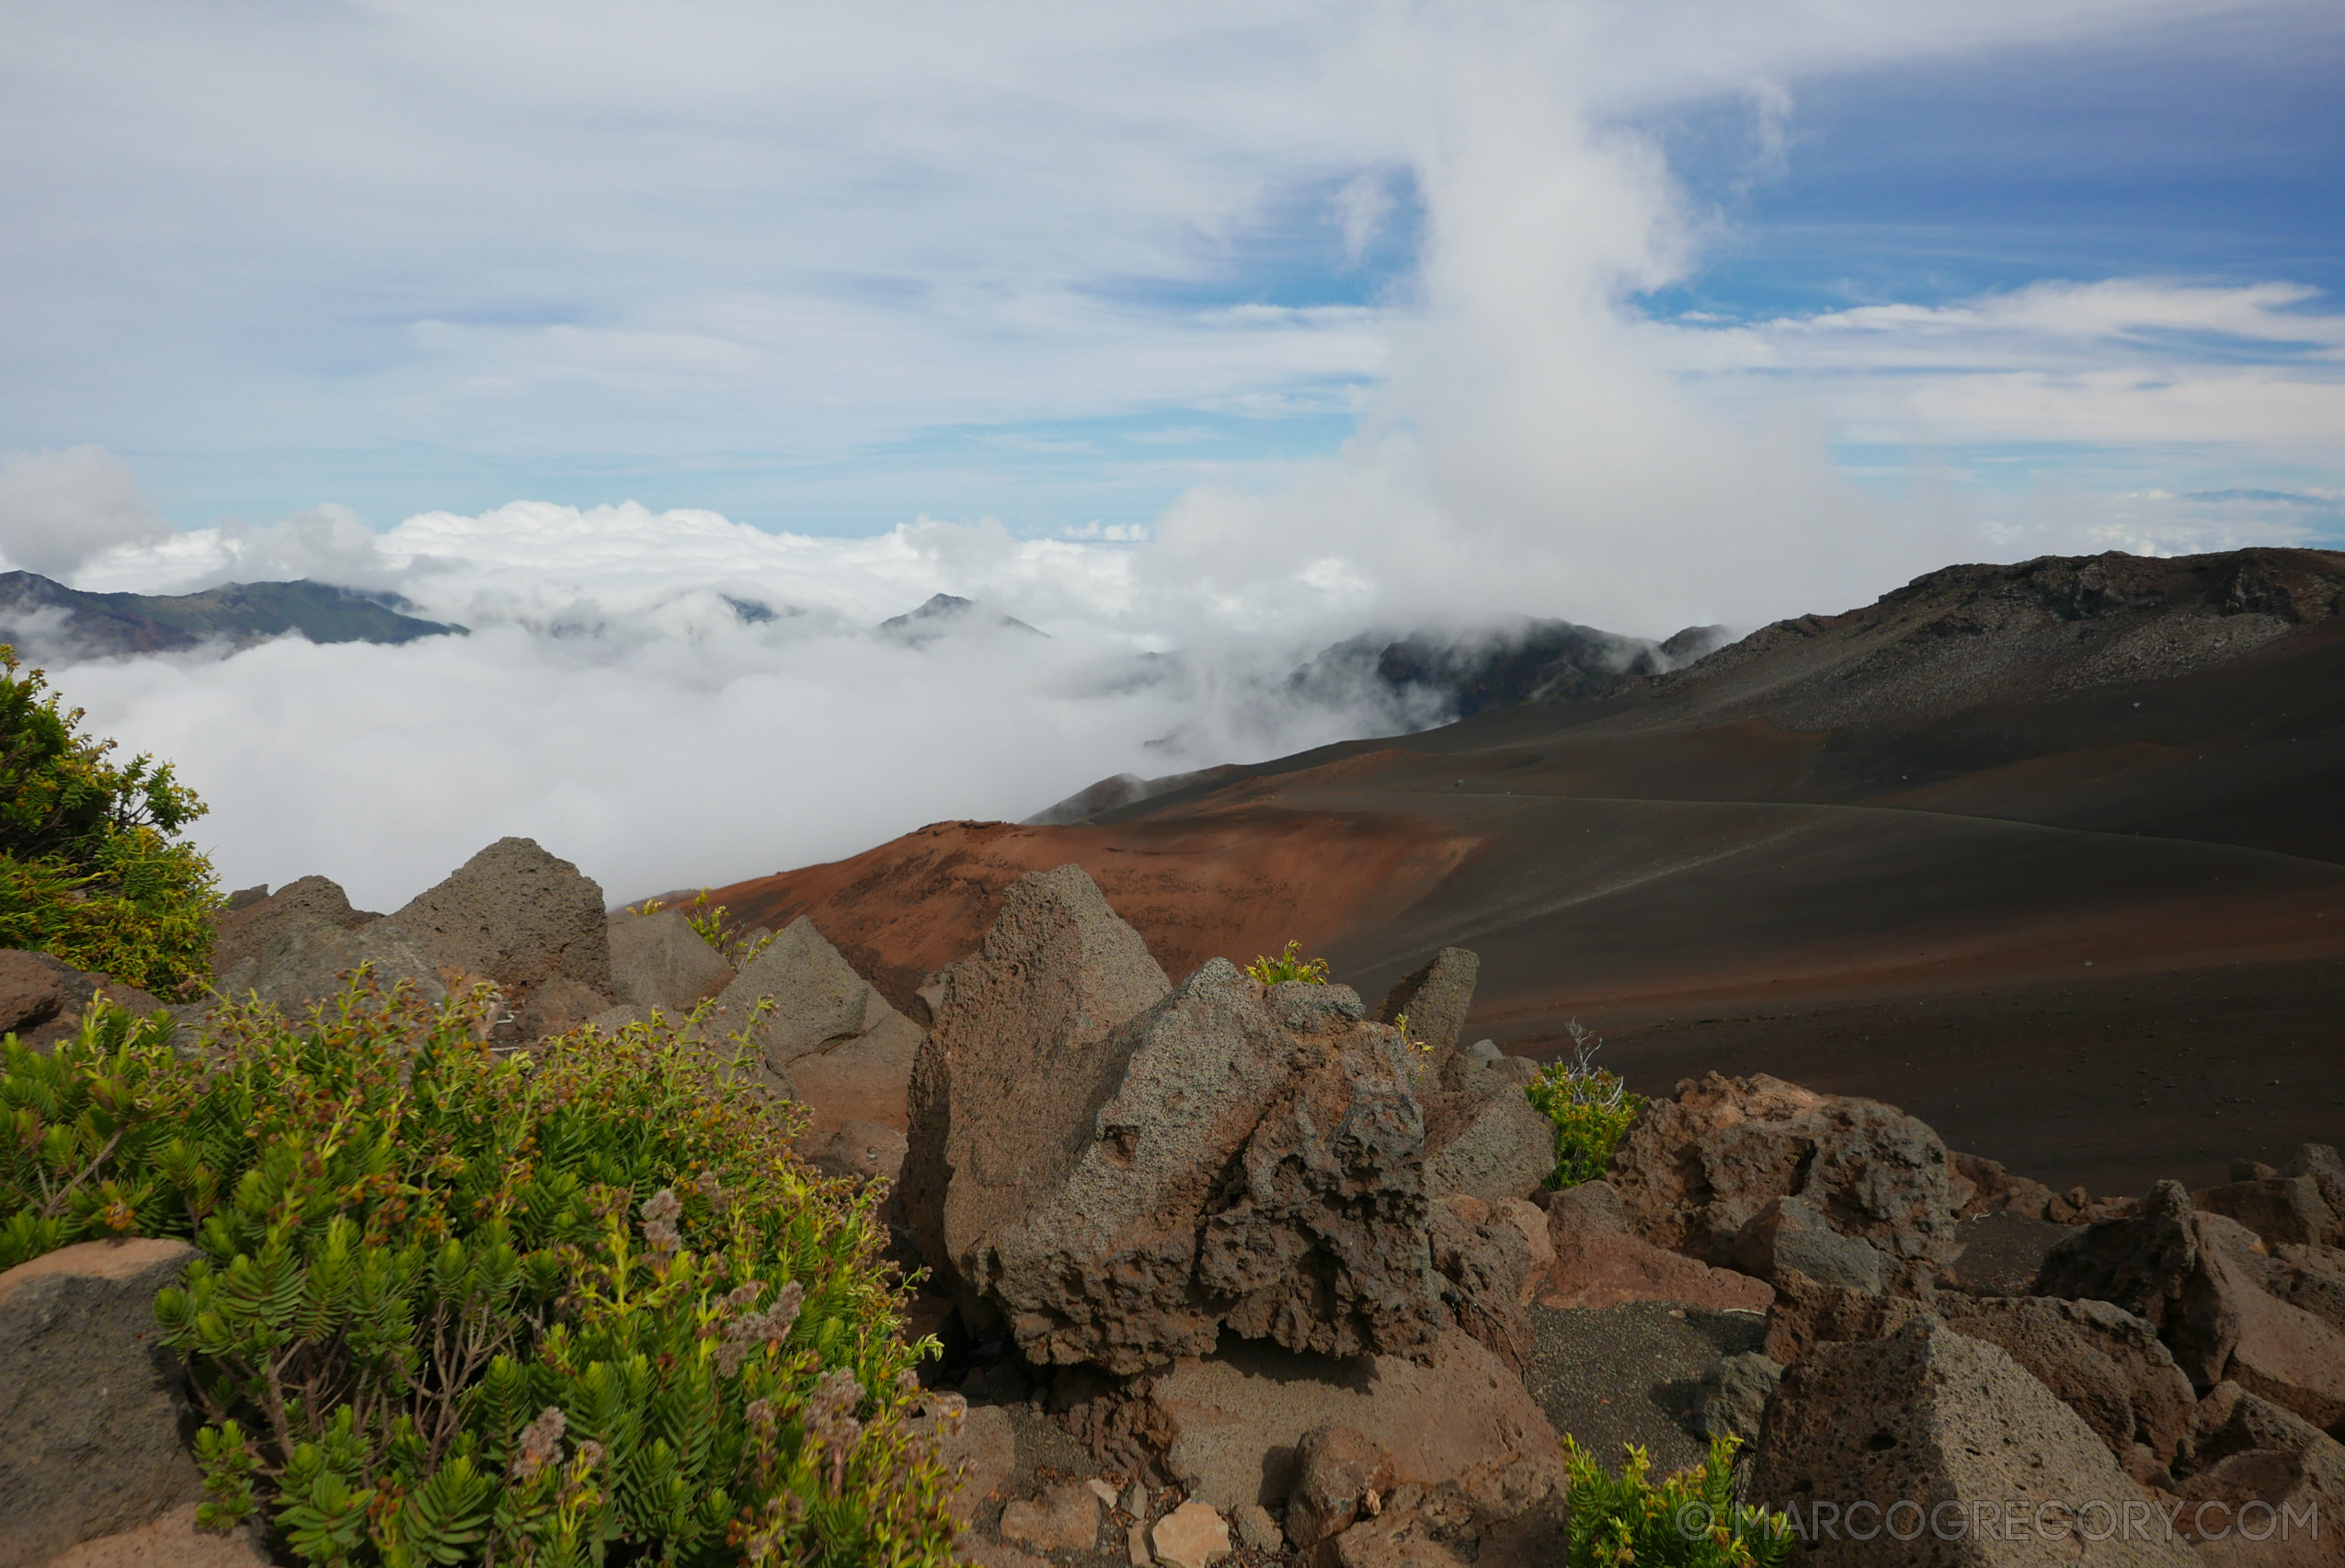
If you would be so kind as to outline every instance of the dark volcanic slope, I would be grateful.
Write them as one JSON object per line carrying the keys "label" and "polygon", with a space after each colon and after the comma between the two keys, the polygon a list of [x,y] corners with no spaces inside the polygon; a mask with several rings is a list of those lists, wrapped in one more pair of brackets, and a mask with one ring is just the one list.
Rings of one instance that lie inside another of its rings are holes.
{"label": "dark volcanic slope", "polygon": [[396,596],[374,598],[314,580],[227,585],[193,594],[174,596],[82,592],[33,573],[0,573],[0,637],[44,649],[98,657],[181,650],[218,638],[238,646],[295,632],[316,643],[360,641],[393,644],[465,630],[402,614]]}
{"label": "dark volcanic slope", "polygon": [[2161,1173],[2217,1181],[2231,1155],[2278,1158],[2296,1139],[2345,1140],[2345,555],[2253,550],[2170,562],[2118,555],[1946,569],[1850,614],[1784,622],[1629,695],[1601,703],[1508,707],[1410,738],[1347,745],[1229,773],[1056,829],[952,824],[842,862],[726,890],[768,921],[803,910],[896,988],[974,944],[1007,880],[1030,866],[1081,860],[1176,973],[1215,950],[1240,959],[1298,936],[1371,997],[1442,943],[1476,947],[1485,964],[1472,1028],[1551,1056],[1573,1017],[1609,1036],[1607,1057],[1648,1090],[1709,1068],[1766,1071],[1904,1104],[1962,1145],[2056,1183],[2133,1191]]}

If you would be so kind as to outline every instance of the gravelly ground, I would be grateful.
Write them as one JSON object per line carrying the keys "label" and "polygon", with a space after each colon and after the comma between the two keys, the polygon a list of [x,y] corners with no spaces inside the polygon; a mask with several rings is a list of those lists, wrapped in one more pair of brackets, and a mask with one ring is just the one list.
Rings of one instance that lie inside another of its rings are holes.
{"label": "gravelly ground", "polygon": [[1728,1355],[1757,1349],[1764,1337],[1765,1319],[1756,1313],[1719,1312],[1650,1302],[1586,1310],[1530,1307],[1534,1346],[1525,1382],[1560,1434],[1571,1434],[1612,1469],[1618,1469],[1626,1442],[1647,1448],[1656,1474],[1700,1463],[1708,1444],[1695,1434],[1691,1417],[1697,1386]]}

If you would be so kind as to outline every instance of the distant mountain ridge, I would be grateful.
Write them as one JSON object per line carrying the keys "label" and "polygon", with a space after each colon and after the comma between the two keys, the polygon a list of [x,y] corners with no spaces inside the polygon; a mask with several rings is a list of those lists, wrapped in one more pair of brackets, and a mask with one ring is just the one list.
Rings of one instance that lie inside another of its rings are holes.
{"label": "distant mountain ridge", "polygon": [[466,634],[463,626],[432,622],[406,613],[410,602],[393,593],[372,593],[305,579],[285,582],[232,583],[184,596],[85,592],[31,572],[0,573],[0,637],[29,648],[89,657],[111,657],[186,650],[219,639],[239,647],[296,632],[314,643],[361,642],[397,645],[433,635]]}

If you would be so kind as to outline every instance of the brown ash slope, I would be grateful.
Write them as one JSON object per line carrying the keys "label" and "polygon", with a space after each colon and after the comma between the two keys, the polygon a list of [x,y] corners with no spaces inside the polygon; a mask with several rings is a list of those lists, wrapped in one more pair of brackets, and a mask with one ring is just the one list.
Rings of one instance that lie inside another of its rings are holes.
{"label": "brown ash slope", "polygon": [[2258,549],[2169,561],[2113,555],[1946,568],[1852,612],[1780,622],[1678,672],[1607,701],[1502,707],[1422,735],[1338,746],[1223,773],[1064,827],[943,824],[844,862],[740,885],[722,896],[763,921],[805,911],[888,990],[974,945],[1008,881],[1028,868],[1080,862],[1175,974],[1216,951],[1241,959],[1298,936],[1370,996],[1445,943],[1477,948],[1483,965],[1471,1030],[1533,1054],[1556,1054],[1574,1017],[1611,1037],[1607,1057],[1647,1090],[1709,1068],[1774,1074],[1907,1106],[1957,1143],[2050,1178],[2124,1192],[2177,1171],[2214,1181],[2233,1155],[2276,1159],[2299,1140],[2339,1142],[2345,1124],[2345,555]]}

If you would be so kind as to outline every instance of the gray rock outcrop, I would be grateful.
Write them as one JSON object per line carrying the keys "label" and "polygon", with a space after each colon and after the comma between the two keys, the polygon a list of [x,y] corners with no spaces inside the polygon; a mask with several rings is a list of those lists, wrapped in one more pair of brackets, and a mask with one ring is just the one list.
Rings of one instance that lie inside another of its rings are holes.
{"label": "gray rock outcrop", "polygon": [[[2098,1542],[2072,1527],[2057,1534],[2035,1528],[2036,1505],[2050,1505],[2056,1526],[2063,1509],[2145,1507],[2149,1500],[2087,1424],[1999,1347],[1924,1320],[1880,1341],[1820,1345],[1787,1373],[1767,1409],[1749,1478],[1749,1495],[1777,1508],[1796,1505],[1809,1530],[1803,1562],[1825,1568],[1847,1564],[2123,1564],[2130,1568],[2195,1568],[2198,1559],[2185,1541],[2109,1533]],[[1931,1510],[1952,1504],[1943,1521],[1988,1503],[2015,1505],[2030,1524],[2013,1531],[1966,1527],[1954,1540],[1929,1526]],[[1820,1505],[1837,1510],[1833,1532],[1815,1528]],[[1876,1513],[1851,1517],[1849,1507],[1870,1502]],[[1916,1505],[1893,1520],[1885,1512],[1905,1503]]]}
{"label": "gray rock outcrop", "polygon": [[607,917],[612,986],[620,1001],[638,1008],[681,1013],[723,991],[736,979],[733,966],[704,939],[682,913],[671,910],[642,914],[623,910]]}
{"label": "gray rock outcrop", "polygon": [[257,997],[290,1018],[300,1018],[309,1007],[339,994],[344,986],[343,975],[363,965],[372,966],[373,978],[385,992],[404,981],[427,1001],[439,1002],[447,995],[433,960],[403,929],[383,923],[356,928],[323,921],[280,921],[231,968],[218,971],[214,987],[231,1002]]}
{"label": "gray rock outcrop", "polygon": [[183,1445],[180,1428],[189,1408],[178,1357],[162,1347],[153,1305],[157,1292],[180,1278],[196,1250],[177,1240],[137,1239],[80,1243],[46,1253],[0,1275],[0,1568],[28,1568],[87,1540],[135,1530],[162,1514],[201,1498],[201,1477]]}
{"label": "gray rock outcrop", "polygon": [[2311,1175],[2277,1176],[2239,1181],[2194,1193],[2192,1205],[2202,1211],[2219,1214],[2236,1221],[2270,1243],[2318,1244],[2326,1241],[2333,1230],[2335,1221],[2317,1183]]}
{"label": "gray rock outcrop", "polygon": [[1784,1270],[1794,1270],[1820,1283],[1873,1293],[1882,1290],[1889,1261],[1871,1244],[1832,1230],[1813,1208],[1798,1197],[1779,1196],[1769,1200],[1738,1232],[1732,1250],[1735,1265],[1744,1272],[1772,1284]]}
{"label": "gray rock outcrop", "polygon": [[1927,1299],[1936,1273],[1959,1254],[1958,1201],[1946,1148],[1929,1127],[1894,1108],[1866,1099],[1822,1094],[1764,1074],[1734,1080],[1715,1073],[1679,1084],[1676,1097],[1650,1102],[1614,1153],[1608,1175],[1638,1231],[1655,1244],[1722,1265],[1733,1264],[1736,1236],[1773,1198],[1800,1198],[1836,1232],[1870,1243],[1889,1260],[1891,1290]]}
{"label": "gray rock outcrop", "polygon": [[2345,1556],[2335,1520],[2345,1516],[2345,1447],[2294,1414],[2228,1381],[2212,1390],[2194,1413],[2191,1462],[2172,1491],[2185,1505],[2181,1514],[2202,1535],[2198,1547],[2202,1568],[2331,1568]]}
{"label": "gray rock outcrop", "polygon": [[599,885],[531,840],[508,836],[479,852],[451,876],[388,916],[388,922],[412,940],[436,967],[496,983],[509,1005],[520,1011],[540,987],[556,979],[573,980],[607,999],[612,985],[604,898]]}
{"label": "gray rock outcrop", "polygon": [[[921,1033],[852,968],[806,916],[785,927],[719,991],[709,1028],[723,1035],[747,1029],[747,1043],[772,1084],[808,1107],[814,1132],[828,1134],[851,1122],[874,1122],[902,1131],[908,1125],[909,1083]],[[772,1004],[761,1021],[755,1016],[761,1001]]]}
{"label": "gray rock outcrop", "polygon": [[1479,956],[1464,948],[1444,947],[1422,967],[1394,984],[1377,1011],[1376,1022],[1393,1024],[1405,1014],[1411,1038],[1431,1047],[1436,1055],[1456,1049],[1474,991],[1479,971]]}
{"label": "gray rock outcrop", "polygon": [[1462,1193],[1491,1204],[1525,1197],[1537,1191],[1555,1168],[1554,1125],[1528,1104],[1519,1081],[1510,1074],[1483,1068],[1455,1056],[1443,1065],[1439,1084],[1420,1083],[1417,1092],[1426,1123],[1425,1164],[1427,1191],[1435,1197]]}
{"label": "gray rock outcrop", "polygon": [[380,915],[353,909],[339,885],[322,876],[310,876],[240,904],[234,901],[213,916],[216,936],[212,956],[214,974],[224,978],[247,960],[257,959],[273,940],[288,933],[320,926],[355,932],[381,919]]}
{"label": "gray rock outcrop", "polygon": [[1970,1337],[1998,1345],[2088,1425],[2137,1481],[2161,1480],[2188,1440],[2197,1395],[2149,1323],[2108,1302],[2036,1298],[1966,1299],[1949,1295],[1940,1303],[1947,1326]]}

